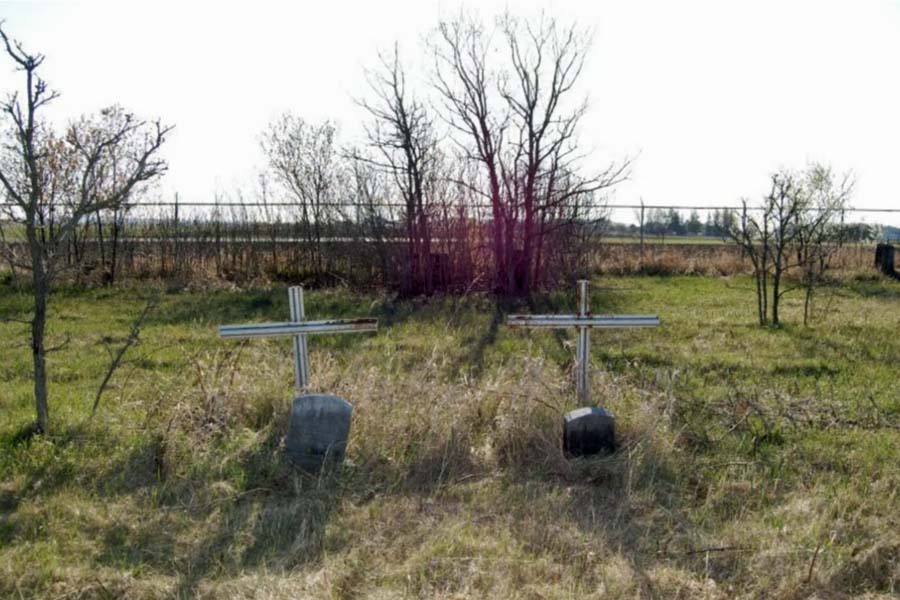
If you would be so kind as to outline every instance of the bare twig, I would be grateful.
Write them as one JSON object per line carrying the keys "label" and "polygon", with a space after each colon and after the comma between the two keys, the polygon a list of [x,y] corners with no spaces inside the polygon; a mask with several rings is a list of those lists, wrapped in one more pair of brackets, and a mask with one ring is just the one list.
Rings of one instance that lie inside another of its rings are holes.
{"label": "bare twig", "polygon": [[43,353],[48,354],[60,351],[67,347],[71,340],[71,335],[67,333],[65,335],[65,339],[57,345],[45,348]]}
{"label": "bare twig", "polygon": [[722,546],[718,547],[710,547],[690,550],[682,552],[673,552],[663,551],[658,553],[658,556],[662,557],[679,556],[688,556],[700,554],[706,554],[720,552],[745,552],[754,550],[754,548],[750,546]]}
{"label": "bare twig", "polygon": [[127,351],[139,341],[141,329],[147,317],[158,304],[159,298],[153,296],[147,303],[141,312],[132,324],[129,334],[123,345],[114,354],[108,345],[107,349],[110,353],[110,364],[95,397],[91,412],[91,418],[95,414],[99,405],[102,395],[107,387],[113,375],[120,365]]}
{"label": "bare twig", "polygon": [[817,558],[820,552],[822,545],[819,541],[815,550],[810,563],[805,581],[806,585],[810,583],[812,579],[813,573]]}
{"label": "bare twig", "polygon": [[27,325],[31,325],[31,319],[24,319],[13,317],[4,316],[0,316],[0,323],[15,323]]}

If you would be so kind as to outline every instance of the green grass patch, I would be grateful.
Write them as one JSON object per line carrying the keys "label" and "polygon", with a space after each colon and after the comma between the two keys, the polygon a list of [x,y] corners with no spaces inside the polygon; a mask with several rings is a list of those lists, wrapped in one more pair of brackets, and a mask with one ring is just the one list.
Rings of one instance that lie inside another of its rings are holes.
{"label": "green grass patch", "polygon": [[[294,373],[288,340],[224,341],[215,334],[220,324],[287,320],[286,288],[166,293],[114,378],[94,419],[88,414],[109,359],[105,344],[121,343],[151,288],[62,289],[52,298],[48,344],[70,341],[50,357],[51,434],[37,438],[22,435],[34,416],[27,325],[0,322],[0,597],[261,598],[324,597],[810,597],[889,596],[900,589],[900,398],[895,373],[900,360],[900,286],[883,281],[855,281],[831,294],[828,317],[804,329],[799,299],[787,297],[783,329],[756,327],[752,282],[746,278],[636,277],[595,281],[592,312],[658,313],[660,329],[593,332],[592,397],[617,414],[622,449],[613,456],[567,462],[560,452],[561,414],[576,406],[572,378],[575,332],[510,330],[503,323],[505,312],[572,312],[575,298],[563,292],[538,297],[529,305],[500,308],[483,296],[397,301],[386,295],[323,290],[306,293],[308,318],[376,316],[379,333],[315,337],[310,340],[313,389],[341,394],[355,405],[352,437],[344,468],[316,479],[296,472],[281,459]],[[0,315],[28,317],[29,296],[0,287]]]}

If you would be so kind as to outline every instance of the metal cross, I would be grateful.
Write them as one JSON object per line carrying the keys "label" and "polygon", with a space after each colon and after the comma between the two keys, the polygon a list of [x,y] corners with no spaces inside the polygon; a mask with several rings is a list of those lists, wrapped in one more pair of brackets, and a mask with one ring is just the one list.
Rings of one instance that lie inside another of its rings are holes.
{"label": "metal cross", "polygon": [[589,364],[590,360],[589,339],[590,329],[632,328],[657,327],[660,323],[656,315],[591,315],[588,297],[588,280],[578,280],[579,310],[578,315],[508,315],[507,324],[512,327],[563,328],[575,327],[578,331],[576,354],[576,383],[577,393],[584,406],[590,403],[589,380]]}
{"label": "metal cross", "polygon": [[377,319],[371,318],[325,320],[319,321],[306,321],[303,299],[303,286],[289,287],[291,322],[219,326],[219,335],[224,338],[239,338],[293,336],[293,346],[295,361],[295,383],[298,391],[303,392],[308,387],[309,377],[309,362],[306,336],[312,334],[347,333],[377,330]]}

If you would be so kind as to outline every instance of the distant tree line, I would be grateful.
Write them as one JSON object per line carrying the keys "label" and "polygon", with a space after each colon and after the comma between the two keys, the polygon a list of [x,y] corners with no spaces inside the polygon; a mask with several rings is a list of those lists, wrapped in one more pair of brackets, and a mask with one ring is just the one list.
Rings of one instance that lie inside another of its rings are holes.
{"label": "distant tree line", "polygon": [[[701,217],[701,209],[693,209],[688,212],[671,209],[654,208],[646,210],[643,230],[645,235],[658,237],[677,236],[688,236],[726,239],[730,237],[729,233],[741,219],[741,211],[737,209],[712,209],[704,211],[706,217]],[[847,222],[842,225],[844,241],[856,243],[877,241],[889,237],[889,232],[892,228],[886,228],[880,225],[858,222]],[[608,235],[638,237],[641,230],[639,211],[635,216],[636,223],[619,223],[610,221],[606,225],[605,231]],[[846,214],[851,214],[849,207],[845,207]]]}
{"label": "distant tree line", "polygon": [[634,216],[635,222],[627,224],[611,222],[608,227],[608,232],[612,235],[640,235],[642,227],[645,235],[662,237],[669,236],[690,236],[723,237],[734,215],[731,211],[715,209],[706,212],[705,217],[701,217],[700,211],[695,209],[687,213],[671,208],[652,208],[642,212],[637,210]]}

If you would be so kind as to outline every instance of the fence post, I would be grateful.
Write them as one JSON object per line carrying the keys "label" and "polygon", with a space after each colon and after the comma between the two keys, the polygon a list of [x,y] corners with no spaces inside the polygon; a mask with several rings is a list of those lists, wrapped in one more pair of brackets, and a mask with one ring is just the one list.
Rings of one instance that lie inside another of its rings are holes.
{"label": "fence post", "polygon": [[[742,227],[741,231],[746,233],[747,229],[747,205],[746,201],[742,203]],[[741,257],[742,263],[746,257],[746,253],[745,248],[743,244],[741,244]]]}
{"label": "fence post", "polygon": [[644,203],[642,197],[640,200],[640,264],[642,268],[644,259],[644,234],[645,212],[645,208]]}
{"label": "fence post", "polygon": [[179,196],[177,192],[175,193],[174,210],[174,228],[173,233],[174,237],[173,248],[173,270],[175,274],[180,273],[180,249],[179,210]]}

